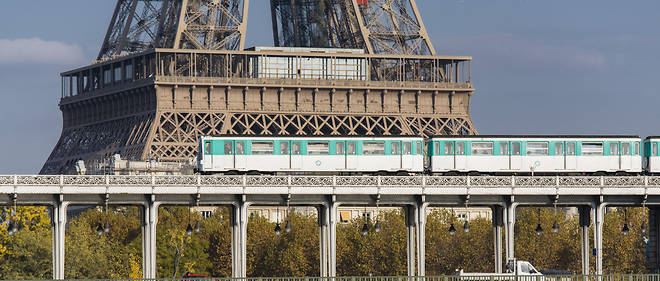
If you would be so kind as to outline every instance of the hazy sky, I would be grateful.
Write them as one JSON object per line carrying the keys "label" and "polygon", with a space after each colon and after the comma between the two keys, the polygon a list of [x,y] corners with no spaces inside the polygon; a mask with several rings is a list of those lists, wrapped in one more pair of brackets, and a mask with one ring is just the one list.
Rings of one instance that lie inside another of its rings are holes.
{"label": "hazy sky", "polygon": [[[472,81],[476,89],[471,108],[473,122],[481,134],[613,134],[660,135],[660,53],[660,1],[650,0],[417,0],[425,24],[439,55],[472,55]],[[88,64],[96,57],[115,6],[115,0],[34,0],[30,1],[6,1],[0,11],[0,150],[0,174],[37,173],[59,138],[62,124],[58,104],[60,93],[60,72]],[[251,0],[247,45],[272,45],[269,9],[269,0]]]}

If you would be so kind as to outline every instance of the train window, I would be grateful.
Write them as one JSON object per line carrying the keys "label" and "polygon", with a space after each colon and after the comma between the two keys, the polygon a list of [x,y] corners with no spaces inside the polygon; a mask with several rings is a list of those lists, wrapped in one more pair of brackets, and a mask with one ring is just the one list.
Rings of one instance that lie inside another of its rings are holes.
{"label": "train window", "polygon": [[521,154],[520,150],[521,151],[520,143],[518,142],[513,142],[512,145],[511,151],[511,155],[519,155]]}
{"label": "train window", "polygon": [[566,155],[574,155],[576,154],[576,150],[575,143],[567,143],[566,151]]}
{"label": "train window", "polygon": [[385,146],[384,142],[380,142],[368,141],[363,143],[363,154],[366,155],[384,155],[385,150]]}
{"label": "train window", "polygon": [[582,143],[582,155],[589,156],[598,156],[603,155],[603,144],[601,143]]}
{"label": "train window", "polygon": [[622,155],[630,155],[630,144],[628,143],[622,143],[621,152]]}
{"label": "train window", "polygon": [[310,155],[328,155],[329,153],[329,142],[325,141],[327,142],[308,142],[307,147],[307,154]]}
{"label": "train window", "polygon": [[245,148],[245,145],[243,141],[237,141],[236,143],[236,147],[235,154],[239,155],[243,155],[245,151],[244,146]]}
{"label": "train window", "polygon": [[336,144],[336,154],[339,155],[344,155],[345,153],[344,148],[344,144],[343,142],[339,142],[337,143]]}
{"label": "train window", "polygon": [[456,143],[456,155],[465,155],[465,143],[463,142],[460,142]]}
{"label": "train window", "polygon": [[300,148],[301,144],[300,141],[296,141],[292,142],[291,154],[294,155],[299,155],[301,154],[301,150]]}
{"label": "train window", "polygon": [[546,142],[528,142],[527,145],[527,155],[534,156],[543,156],[548,155],[548,143]]}
{"label": "train window", "polygon": [[287,142],[280,142],[280,154],[284,155],[288,155],[289,153],[289,143]]}
{"label": "train window", "polygon": [[411,148],[412,145],[411,142],[404,142],[403,145],[403,154],[406,155],[410,155],[412,153]]}
{"label": "train window", "polygon": [[225,141],[224,144],[224,154],[227,155],[231,155],[233,154],[232,147],[232,142],[230,141]]}
{"label": "train window", "polygon": [[401,151],[400,150],[400,143],[398,142],[393,142],[391,146],[391,154],[394,155],[399,155]]}
{"label": "train window", "polygon": [[270,155],[274,154],[274,145],[273,141],[253,141],[251,147],[251,154],[256,155]]}
{"label": "train window", "polygon": [[349,141],[351,142],[347,142],[347,154],[351,155],[355,155],[356,153],[356,143],[353,141]]}
{"label": "train window", "polygon": [[640,144],[639,142],[635,142],[634,151],[634,155],[640,155]]}
{"label": "train window", "polygon": [[[444,154],[447,155],[452,155],[453,153],[453,143],[449,142],[446,142],[444,148]],[[439,143],[436,143],[436,146],[439,146]],[[437,148],[435,149],[439,151],[439,148]]]}
{"label": "train window", "polygon": [[610,143],[610,155],[618,155],[618,143]]}
{"label": "train window", "polygon": [[471,151],[472,155],[492,155],[493,153],[493,143],[489,142],[475,142],[471,144]]}
{"label": "train window", "polygon": [[508,155],[508,143],[500,143],[500,155]]}
{"label": "train window", "polygon": [[563,151],[563,143],[555,143],[555,155],[560,156],[562,156],[564,154]]}
{"label": "train window", "polygon": [[416,144],[416,153],[417,155],[421,155],[423,154],[423,150],[422,143],[421,141],[417,141]]}
{"label": "train window", "polygon": [[211,154],[211,143],[210,141],[206,141],[205,144],[205,152],[203,153],[207,154]]}
{"label": "train window", "polygon": [[658,156],[658,143],[652,143],[652,156]]}

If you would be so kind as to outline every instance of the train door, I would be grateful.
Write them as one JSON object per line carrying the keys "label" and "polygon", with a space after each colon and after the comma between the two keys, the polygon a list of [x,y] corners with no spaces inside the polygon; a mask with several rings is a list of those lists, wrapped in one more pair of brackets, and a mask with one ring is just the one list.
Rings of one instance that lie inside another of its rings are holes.
{"label": "train door", "polygon": [[235,169],[235,160],[236,162],[234,151],[234,141],[226,140],[224,141],[223,142],[223,151],[224,157],[222,165],[224,170],[231,170]]}
{"label": "train door", "polygon": [[455,145],[454,164],[455,169],[459,171],[467,169],[466,168],[467,157],[466,154],[466,142],[464,141],[456,141],[454,145]]}
{"label": "train door", "polygon": [[279,142],[280,150],[280,155],[283,155],[287,157],[288,159],[288,163],[285,165],[287,165],[285,169],[291,169],[292,167],[291,148],[291,141],[281,141]]}
{"label": "train door", "polygon": [[624,170],[623,171],[632,169],[632,164],[631,147],[631,143],[629,142],[621,142],[620,153],[621,165],[620,170]]}
{"label": "train door", "polygon": [[202,166],[203,164],[205,170],[206,170],[216,169],[213,165],[212,143],[212,142],[208,140],[205,140],[203,144],[203,150],[201,156],[200,156],[202,160]]}
{"label": "train door", "polygon": [[511,141],[510,144],[511,147],[510,152],[510,158],[509,156],[510,162],[510,169],[513,170],[520,170],[522,165],[521,148],[521,142],[519,141]]}
{"label": "train door", "polygon": [[[620,143],[615,141],[613,142],[609,142],[609,155],[610,155],[609,159],[614,159],[611,161],[607,161],[609,162],[607,168],[609,169],[616,170],[620,170],[621,168],[621,155],[619,149]],[[609,168],[612,167],[614,168]]]}
{"label": "train door", "polygon": [[346,166],[348,170],[355,170],[358,168],[359,164],[359,158],[357,155],[357,142],[355,141],[347,141],[346,144]]}
{"label": "train door", "polygon": [[559,159],[560,163],[554,164],[554,160],[552,166],[555,167],[555,170],[566,170],[566,160],[565,147],[566,145],[564,141],[557,141],[559,142],[554,142],[554,157],[552,158],[559,158],[560,160]]}
{"label": "train door", "polygon": [[234,142],[234,148],[235,146],[234,153],[234,163],[235,169],[239,170],[243,170],[247,169],[247,155],[246,151],[247,147],[246,142],[245,140],[239,140]]}
{"label": "train door", "polygon": [[401,169],[404,170],[411,170],[413,167],[413,161],[412,148],[413,142],[411,141],[404,141],[406,142],[402,142],[402,146],[401,155],[402,162]]}
{"label": "train door", "polygon": [[302,169],[302,145],[301,141],[297,140],[298,141],[291,141],[290,158],[290,168],[295,170],[296,169]]}
{"label": "train door", "polygon": [[510,149],[511,145],[510,142],[499,142],[499,149],[500,149],[499,153],[500,157],[504,158],[506,159],[506,163],[502,164],[498,161],[498,169],[503,170],[510,170],[511,168],[511,158]]}
{"label": "train door", "polygon": [[568,170],[575,170],[577,167],[577,154],[576,152],[577,142],[573,141],[566,141],[565,144],[565,151],[564,156],[565,160],[565,169]]}

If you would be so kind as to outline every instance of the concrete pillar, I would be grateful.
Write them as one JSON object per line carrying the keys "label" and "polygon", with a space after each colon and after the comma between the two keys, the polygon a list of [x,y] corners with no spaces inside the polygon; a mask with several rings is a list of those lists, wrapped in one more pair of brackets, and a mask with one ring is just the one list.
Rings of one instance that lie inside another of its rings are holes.
{"label": "concrete pillar", "polygon": [[503,269],[503,245],[502,247],[503,239],[502,231],[504,224],[505,207],[500,206],[492,206],[492,220],[494,235],[494,254],[495,262],[494,260],[495,269],[494,273],[502,273]]}
{"label": "concrete pillar", "polygon": [[506,253],[507,261],[515,258],[514,240],[515,230],[516,211],[517,203],[509,203],[506,207],[505,225],[506,237],[505,235],[506,243]]}
{"label": "concrete pillar", "polygon": [[425,276],[425,233],[426,213],[426,209],[429,203],[422,203],[416,206],[417,220],[417,259],[418,263],[417,268],[417,276]]}
{"label": "concrete pillar", "polygon": [[247,262],[247,234],[248,212],[249,203],[240,201],[242,202],[235,203],[232,207],[232,277],[237,278],[246,278]]}
{"label": "concrete pillar", "polygon": [[582,258],[581,256],[582,268],[582,275],[589,275],[590,268],[589,257],[591,254],[591,250],[589,244],[589,228],[591,221],[591,216],[590,218],[591,211],[591,207],[583,206],[579,208],[579,219],[581,230],[582,247],[581,248]]}
{"label": "concrete pillar", "polygon": [[603,258],[603,254],[602,247],[603,239],[602,237],[603,231],[604,215],[606,204],[602,203],[598,203],[593,207],[594,214],[593,218],[594,222],[594,246],[596,253],[596,270],[595,274],[600,275],[603,273],[603,263],[602,265]]}
{"label": "concrete pillar", "polygon": [[328,205],[328,215],[329,221],[328,232],[329,236],[328,243],[329,247],[328,248],[328,262],[328,277],[336,277],[336,271],[337,263],[336,259],[337,237],[338,208],[341,205],[333,200]]}
{"label": "concrete pillar", "polygon": [[405,208],[405,212],[407,232],[407,260],[408,276],[415,276],[416,245],[415,240],[415,229],[417,218],[416,205],[407,205]]}
{"label": "concrete pillar", "polygon": [[145,205],[143,211],[143,222],[142,231],[143,239],[142,243],[143,249],[143,278],[148,279],[153,279],[157,278],[156,255],[157,255],[156,234],[158,215],[158,211],[159,203],[153,201],[153,196]]}
{"label": "concrete pillar", "polygon": [[329,226],[328,228],[329,220],[329,207],[326,205],[322,205],[317,208],[318,216],[319,235],[319,239],[320,259],[319,258],[320,266],[320,277],[328,277],[329,275],[328,266],[329,268]]}
{"label": "concrete pillar", "polygon": [[66,213],[69,203],[62,200],[62,196],[61,195],[53,207],[52,220],[52,233],[53,241],[52,239],[53,255],[53,279],[60,280],[65,279],[65,245],[66,223],[67,218]]}

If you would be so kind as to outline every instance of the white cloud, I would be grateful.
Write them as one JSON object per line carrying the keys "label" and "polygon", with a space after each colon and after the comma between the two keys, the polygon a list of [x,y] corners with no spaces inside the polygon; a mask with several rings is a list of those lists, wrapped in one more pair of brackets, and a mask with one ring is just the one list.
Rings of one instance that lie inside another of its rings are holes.
{"label": "white cloud", "polygon": [[35,64],[61,64],[65,65],[76,64],[84,61],[84,56],[82,48],[76,45],[68,44],[56,41],[49,41],[36,38],[31,38],[27,39],[0,39],[0,64],[30,63]]}
{"label": "white cloud", "polygon": [[513,68],[526,71],[537,70],[590,71],[605,69],[607,61],[606,57],[598,51],[584,48],[577,45],[540,41],[508,34],[489,34],[487,35],[454,38],[445,42],[451,42],[451,51],[461,55],[468,55],[473,56],[475,61],[480,60],[488,64],[496,64],[498,68]]}

